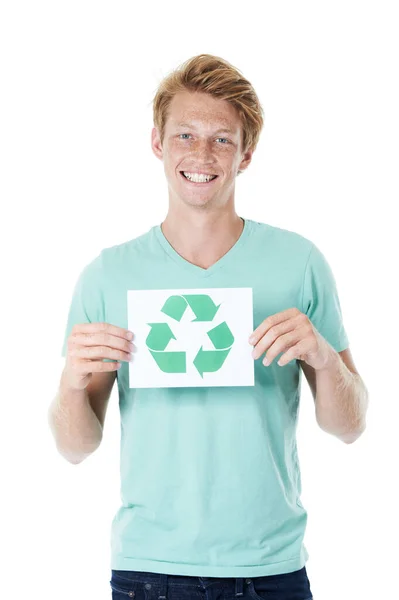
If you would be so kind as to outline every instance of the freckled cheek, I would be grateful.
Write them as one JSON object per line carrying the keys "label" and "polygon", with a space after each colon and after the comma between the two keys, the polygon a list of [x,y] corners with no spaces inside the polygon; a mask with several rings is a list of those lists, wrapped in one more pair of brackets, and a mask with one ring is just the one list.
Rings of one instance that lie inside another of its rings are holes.
{"label": "freckled cheek", "polygon": [[177,162],[186,155],[189,149],[188,147],[184,148],[183,149],[181,145],[176,144],[172,144],[169,149],[169,153],[172,160],[175,164]]}

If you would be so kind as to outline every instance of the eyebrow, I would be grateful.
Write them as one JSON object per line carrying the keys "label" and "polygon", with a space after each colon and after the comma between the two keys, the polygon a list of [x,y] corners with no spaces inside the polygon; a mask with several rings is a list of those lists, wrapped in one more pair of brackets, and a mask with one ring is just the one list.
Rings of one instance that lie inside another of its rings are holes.
{"label": "eyebrow", "polygon": [[[222,127],[215,131],[214,133],[226,132],[232,134],[236,133],[231,129],[228,127]],[[192,123],[188,123],[182,122],[177,124],[178,127],[187,127],[195,129],[195,127]]]}

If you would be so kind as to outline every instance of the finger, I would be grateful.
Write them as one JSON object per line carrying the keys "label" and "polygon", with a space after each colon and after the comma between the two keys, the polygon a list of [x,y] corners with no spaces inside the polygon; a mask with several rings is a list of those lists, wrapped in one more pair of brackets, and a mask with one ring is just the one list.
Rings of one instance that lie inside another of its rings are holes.
{"label": "finger", "polygon": [[312,339],[306,336],[307,327],[305,327],[296,344],[293,344],[280,358],[277,364],[282,366],[288,363],[294,359],[304,360],[306,355],[313,350]]}
{"label": "finger", "polygon": [[126,329],[113,325],[109,323],[101,322],[96,322],[94,323],[89,323],[75,324],[72,329],[72,333],[76,332],[77,333],[91,333],[95,332],[96,333],[100,332],[109,333],[117,337],[126,338],[129,342],[134,338],[134,333]]}
{"label": "finger", "polygon": [[287,364],[294,359],[299,358],[303,352],[299,343],[298,343],[287,350],[280,358],[277,362],[278,366],[283,366]]}
{"label": "finger", "polygon": [[121,361],[131,361],[133,354],[128,350],[126,351],[112,348],[108,346],[93,346],[77,345],[71,349],[70,356],[83,360],[89,360],[93,361],[107,359],[111,359]]}
{"label": "finger", "polygon": [[252,356],[255,360],[261,356],[265,352],[266,352],[271,345],[276,339],[290,331],[294,330],[296,325],[295,320],[291,318],[275,325],[263,336],[255,346],[252,353]]}
{"label": "finger", "polygon": [[135,349],[135,345],[124,337],[110,333],[114,329],[100,328],[99,330],[95,329],[84,332],[80,329],[70,335],[69,342],[72,347],[80,345],[85,346],[106,346],[127,352],[133,351]]}
{"label": "finger", "polygon": [[287,350],[296,344],[300,339],[300,335],[295,331],[294,333],[290,332],[284,335],[278,337],[276,341],[272,345],[267,352],[263,360],[263,364],[267,365],[271,364],[274,359],[278,354]]}
{"label": "finger", "polygon": [[84,376],[90,373],[97,372],[109,372],[117,370],[121,367],[121,362],[108,362],[85,360],[79,360],[73,366],[73,370],[80,376]]}
{"label": "finger", "polygon": [[301,312],[295,307],[294,307],[269,316],[256,328],[249,338],[249,342],[253,345],[257,343],[262,336],[272,327],[293,317]]}

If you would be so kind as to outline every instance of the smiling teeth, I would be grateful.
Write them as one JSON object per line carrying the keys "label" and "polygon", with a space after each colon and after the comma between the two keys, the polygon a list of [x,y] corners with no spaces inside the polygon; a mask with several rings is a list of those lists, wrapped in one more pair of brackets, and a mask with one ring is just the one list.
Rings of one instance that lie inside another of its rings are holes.
{"label": "smiling teeth", "polygon": [[194,173],[187,172],[183,172],[186,178],[190,180],[190,181],[199,182],[207,182],[215,178],[217,176],[215,175],[209,175]]}

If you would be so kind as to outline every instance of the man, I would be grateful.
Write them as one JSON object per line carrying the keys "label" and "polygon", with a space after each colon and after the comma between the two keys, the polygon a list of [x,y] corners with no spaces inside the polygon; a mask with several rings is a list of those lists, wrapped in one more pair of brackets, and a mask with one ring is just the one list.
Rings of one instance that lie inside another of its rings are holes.
{"label": "man", "polygon": [[[101,442],[107,405],[116,376],[118,385],[122,426],[121,453],[121,505],[112,523],[112,597],[164,598],[178,590],[189,598],[207,595],[285,600],[309,600],[312,596],[305,566],[308,556],[303,540],[308,515],[300,500],[301,482],[295,435],[302,369],[312,390],[319,427],[350,444],[364,431],[368,393],[352,360],[333,274],[323,254],[310,240],[293,232],[237,216],[234,205],[236,177],[249,166],[263,124],[262,109],[250,83],[228,62],[210,55],[198,55],[185,63],[162,82],[154,99],[153,153],[163,162],[169,193],[169,207],[165,220],[134,240],[105,249],[82,271],[74,290],[62,349],[66,360],[58,395],[50,410],[51,423],[59,451],[74,464],[93,453]],[[134,347],[127,329],[127,290],[215,288],[252,287],[254,332],[248,341],[253,347],[255,386],[129,388],[129,360],[134,368]]]}

